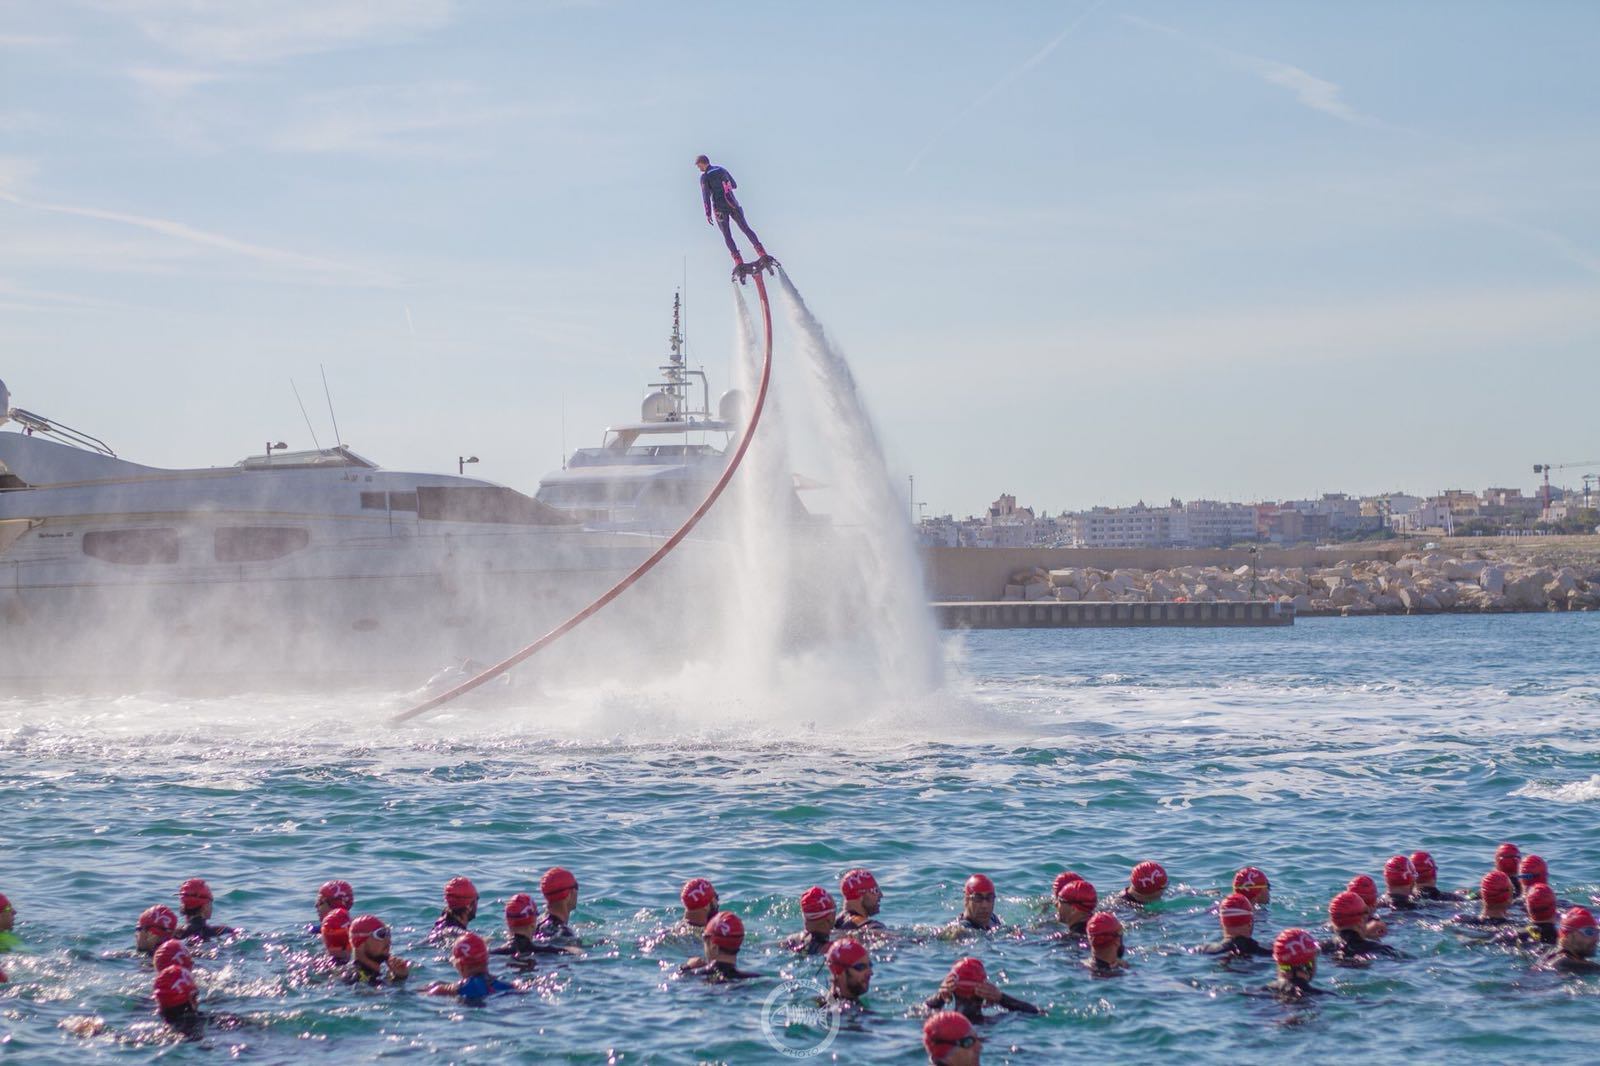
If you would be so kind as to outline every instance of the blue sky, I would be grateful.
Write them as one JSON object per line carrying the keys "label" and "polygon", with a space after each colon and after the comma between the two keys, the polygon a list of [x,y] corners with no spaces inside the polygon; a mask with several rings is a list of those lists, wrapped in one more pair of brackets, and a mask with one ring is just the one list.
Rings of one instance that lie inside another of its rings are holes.
{"label": "blue sky", "polygon": [[289,381],[320,410],[319,364],[326,364],[346,440],[388,467],[447,470],[461,451],[482,455],[481,475],[528,489],[569,450],[632,414],[664,342],[672,292],[687,273],[694,355],[723,382],[732,338],[724,249],[701,215],[692,156],[705,150],[736,173],[752,221],[848,352],[894,463],[936,512],[977,510],[1002,490],[1050,510],[1140,499],[1290,497],[1329,491],[1532,485],[1531,464],[1600,458],[1593,403],[1600,371],[1600,73],[1600,5],[1585,3],[703,3],[283,0],[0,3],[0,371],[17,403],[103,435],[127,458],[163,465],[227,464],[271,439],[310,444]]}

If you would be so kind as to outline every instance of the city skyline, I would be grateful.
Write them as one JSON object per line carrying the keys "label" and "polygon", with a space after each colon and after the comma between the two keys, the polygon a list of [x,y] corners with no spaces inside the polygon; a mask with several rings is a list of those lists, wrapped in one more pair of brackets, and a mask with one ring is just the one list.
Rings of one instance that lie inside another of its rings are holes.
{"label": "city skyline", "polygon": [[848,353],[897,477],[940,514],[1007,489],[1063,509],[1114,499],[1291,497],[1339,487],[1526,485],[1532,464],[1594,457],[1589,395],[1600,334],[1600,135],[1592,113],[1600,82],[1585,45],[1600,33],[1600,8],[1573,3],[1455,7],[1408,5],[1344,9],[1262,3],[1029,3],[997,10],[898,3],[791,10],[728,3],[681,9],[622,3],[289,0],[276,4],[127,0],[10,6],[1,45],[0,340],[13,401],[103,436],[128,458],[161,466],[227,465],[272,439],[309,447],[291,380],[330,437],[317,392],[325,365],[346,441],[388,467],[454,471],[456,455],[481,455],[478,475],[528,491],[567,453],[633,413],[662,354],[673,291],[687,279],[692,359],[725,384],[733,334],[722,242],[701,216],[692,157],[707,151],[739,178],[751,219]]}

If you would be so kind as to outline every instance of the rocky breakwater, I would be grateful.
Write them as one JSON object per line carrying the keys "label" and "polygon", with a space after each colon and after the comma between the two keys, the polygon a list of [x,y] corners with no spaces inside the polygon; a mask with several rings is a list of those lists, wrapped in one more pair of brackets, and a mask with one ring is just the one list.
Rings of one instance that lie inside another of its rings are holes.
{"label": "rocky breakwater", "polygon": [[1019,601],[1159,602],[1274,601],[1303,615],[1340,615],[1589,610],[1600,608],[1600,564],[1542,566],[1531,560],[1499,557],[1490,552],[1470,552],[1458,557],[1435,553],[1407,555],[1396,561],[1340,562],[1323,567],[1255,568],[1245,565],[1230,570],[1212,566],[1186,566],[1163,570],[1075,568],[1026,570],[1013,574],[1001,598]]}

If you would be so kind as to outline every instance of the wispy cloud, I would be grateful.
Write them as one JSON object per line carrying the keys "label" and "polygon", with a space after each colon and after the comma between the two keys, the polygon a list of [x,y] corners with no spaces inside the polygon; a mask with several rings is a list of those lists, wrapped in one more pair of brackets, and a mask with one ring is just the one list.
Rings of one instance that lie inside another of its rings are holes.
{"label": "wispy cloud", "polygon": [[1096,0],[1092,4],[1077,15],[1067,26],[1042,48],[986,90],[971,102],[943,123],[907,166],[906,175],[913,173],[924,159],[952,128],[992,99],[1005,88],[1012,84],[1036,67],[1058,48],[1065,39],[1086,19],[1106,4],[1109,0]]}
{"label": "wispy cloud", "polygon": [[127,69],[127,76],[139,90],[166,100],[173,100],[186,95],[197,87],[218,81],[223,76],[213,69],[140,66]]}
{"label": "wispy cloud", "polygon": [[235,63],[254,64],[369,44],[401,41],[448,24],[454,16],[454,0],[202,0],[99,0],[101,9],[128,17],[151,41],[201,64]]}
{"label": "wispy cloud", "polygon": [[1384,122],[1360,112],[1342,98],[1343,87],[1289,63],[1241,52],[1198,39],[1175,27],[1135,15],[1125,14],[1120,17],[1126,23],[1196,45],[1222,58],[1232,65],[1252,73],[1266,83],[1290,92],[1301,105],[1348,123],[1371,127],[1385,126]]}
{"label": "wispy cloud", "polygon": [[392,280],[368,269],[323,258],[249,242],[194,227],[179,221],[87,206],[54,203],[20,195],[0,188],[0,201],[26,210],[93,220],[143,230],[197,248],[223,253],[272,267],[291,271],[308,280],[366,286],[394,284]]}
{"label": "wispy cloud", "polygon": [[305,95],[293,106],[293,117],[269,139],[272,147],[284,151],[308,153],[349,153],[388,157],[413,157],[462,156],[469,153],[458,134],[504,122],[521,113],[522,108],[492,100],[476,87],[463,82],[422,82],[413,84],[361,86]]}

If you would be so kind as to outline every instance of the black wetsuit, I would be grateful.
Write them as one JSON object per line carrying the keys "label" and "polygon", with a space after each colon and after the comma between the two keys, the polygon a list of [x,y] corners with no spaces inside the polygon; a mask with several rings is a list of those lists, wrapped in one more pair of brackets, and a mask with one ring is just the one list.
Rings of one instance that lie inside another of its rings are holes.
{"label": "black wetsuit", "polygon": [[1395,896],[1390,894],[1385,894],[1379,898],[1380,905],[1386,906],[1394,910],[1418,910],[1421,906],[1420,901],[1412,895]]}
{"label": "black wetsuit", "polygon": [[191,1002],[177,1006],[159,1008],[159,1014],[163,1021],[189,1039],[199,1039],[203,1034],[205,1018]]}
{"label": "black wetsuit", "polygon": [[232,928],[212,925],[197,913],[189,916],[188,924],[178,930],[174,936],[179,939],[206,941],[228,935],[233,932]]}
{"label": "black wetsuit", "polygon": [[851,998],[840,993],[835,989],[831,987],[825,995],[817,997],[814,1001],[818,1007],[826,1009],[865,1011],[870,1010],[861,998]]}
{"label": "black wetsuit", "polygon": [[721,961],[717,961],[693,971],[703,976],[710,983],[720,983],[762,977],[760,973],[739,970],[735,964]]}
{"label": "black wetsuit", "polygon": [[1197,950],[1200,954],[1239,957],[1269,957],[1273,954],[1271,948],[1248,936],[1228,936],[1219,941],[1203,944]]}
{"label": "black wetsuit", "polygon": [[1338,930],[1334,938],[1322,942],[1321,949],[1325,953],[1341,959],[1384,957],[1389,958],[1398,957],[1399,953],[1396,949],[1379,941],[1367,939],[1354,929]]}
{"label": "black wetsuit", "polygon": [[562,947],[542,942],[520,933],[512,936],[506,943],[490,950],[490,955],[510,956],[518,958],[527,958],[539,954],[550,955],[567,954],[566,950]]}
{"label": "black wetsuit", "polygon": [[978,931],[991,931],[1004,928],[1004,923],[992,914],[986,924],[975,923],[967,914],[963,914],[952,924],[958,927]]}
{"label": "black wetsuit", "polygon": [[1296,1001],[1319,995],[1332,994],[1327,990],[1315,987],[1307,982],[1296,979],[1282,980],[1263,986],[1263,991],[1286,1001]]}
{"label": "black wetsuit", "polygon": [[858,931],[870,931],[885,930],[886,926],[875,918],[855,914],[851,912],[846,912],[840,915],[834,926],[835,930]]}
{"label": "black wetsuit", "polygon": [[1490,917],[1478,915],[1462,914],[1448,919],[1447,924],[1472,928],[1491,929],[1500,929],[1517,925],[1515,920],[1509,917]]}
{"label": "black wetsuit", "polygon": [[803,932],[790,937],[786,942],[789,949],[801,955],[812,956],[824,954],[827,950],[831,942],[829,936],[815,934],[808,932]]}
{"label": "black wetsuit", "polygon": [[1052,940],[1081,944],[1087,934],[1087,918],[1080,921],[1066,926],[1064,930],[1058,930],[1050,935]]}
{"label": "black wetsuit", "polygon": [[1144,909],[1157,900],[1147,901],[1141,901],[1133,896],[1131,888],[1124,888],[1113,896],[1113,902],[1118,905],[1124,905],[1140,909]]}
{"label": "black wetsuit", "polygon": [[723,235],[728,249],[737,261],[742,261],[740,250],[731,235],[729,224],[730,220],[736,223],[752,244],[758,257],[766,254],[760,240],[746,222],[743,210],[734,193],[737,185],[729,172],[721,166],[711,165],[700,177],[703,203],[708,220],[713,219]]}
{"label": "black wetsuit", "polygon": [[542,939],[549,941],[562,940],[577,942],[579,937],[565,920],[547,912],[539,921],[535,928],[536,934]]}
{"label": "black wetsuit", "polygon": [[1564,972],[1589,974],[1600,972],[1600,965],[1594,959],[1575,955],[1561,948],[1545,956],[1536,964],[1536,968]]}
{"label": "black wetsuit", "polygon": [[1468,897],[1463,893],[1451,891],[1441,891],[1435,886],[1420,886],[1415,890],[1415,895],[1422,900],[1433,902],[1464,902]]}
{"label": "black wetsuit", "polygon": [[371,968],[359,960],[353,960],[341,973],[340,978],[345,984],[359,984],[371,987],[381,987],[390,983],[399,983],[390,981],[386,968]]}
{"label": "black wetsuit", "polygon": [[469,919],[462,918],[452,911],[446,909],[436,920],[428,939],[434,942],[440,942],[447,938],[455,938],[465,934],[469,931],[468,924]]}
{"label": "black wetsuit", "polygon": [[1121,954],[1119,950],[1119,963],[1115,964],[1107,962],[1097,957],[1091,957],[1085,964],[1093,974],[1100,976],[1119,975],[1127,971],[1127,966],[1120,964]]}
{"label": "black wetsuit", "polygon": [[1497,943],[1516,945],[1530,945],[1553,946],[1559,942],[1559,929],[1555,922],[1538,922],[1529,924],[1521,930],[1501,932],[1493,938]]}
{"label": "black wetsuit", "polygon": [[[974,1024],[981,1024],[989,1020],[983,1013],[984,1001],[977,997],[965,997],[951,995],[949,1008],[961,1014]],[[995,1005],[1007,1011],[1035,1015],[1042,1013],[1041,1009],[1030,1003],[1002,993]],[[945,1009],[946,996],[942,993],[937,993],[925,1001],[925,1005],[930,1012]]]}

